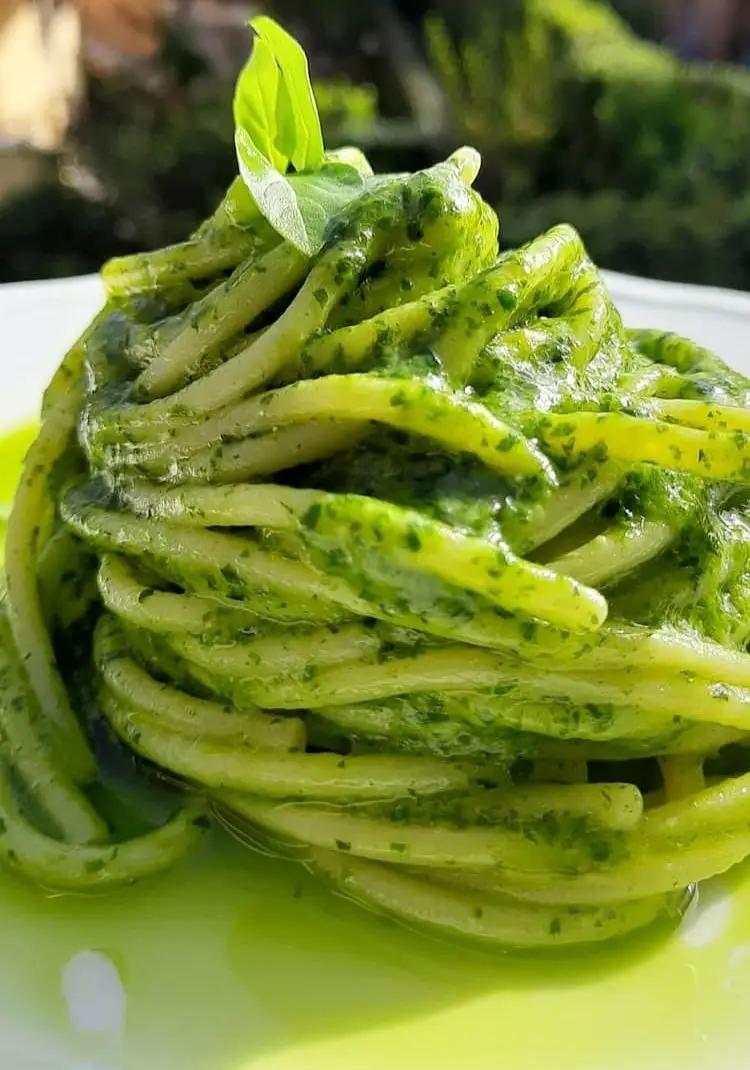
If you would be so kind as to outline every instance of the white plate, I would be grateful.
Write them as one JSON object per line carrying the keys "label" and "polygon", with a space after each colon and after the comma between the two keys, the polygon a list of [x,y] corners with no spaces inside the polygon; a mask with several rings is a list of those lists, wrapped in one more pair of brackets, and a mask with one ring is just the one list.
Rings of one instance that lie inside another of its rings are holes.
{"label": "white plate", "polygon": [[[243,854],[240,847],[218,843],[212,854],[133,890],[98,898],[50,897],[0,874],[0,1070],[407,1070],[672,1070],[746,1070],[750,992],[750,866],[701,890],[701,904],[666,942],[628,960],[606,948],[576,959],[566,969],[534,958],[518,962],[469,956],[451,945],[434,944],[336,899],[287,864]],[[102,302],[97,278],[0,286],[4,381],[0,396],[0,431],[35,416],[43,387],[66,348]],[[609,274],[611,290],[628,324],[675,329],[716,351],[750,374],[750,296]]]}

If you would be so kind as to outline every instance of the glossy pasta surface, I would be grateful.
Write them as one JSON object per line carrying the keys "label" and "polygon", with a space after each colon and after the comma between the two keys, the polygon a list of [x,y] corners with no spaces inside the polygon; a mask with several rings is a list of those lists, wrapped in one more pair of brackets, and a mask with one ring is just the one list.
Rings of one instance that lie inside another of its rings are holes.
{"label": "glossy pasta surface", "polygon": [[47,887],[81,891],[130,882],[172,864],[194,846],[214,817],[242,837],[298,859],[360,902],[430,929],[499,947],[546,947],[610,939],[680,912],[693,885],[750,854],[750,438],[750,383],[689,340],[652,331],[626,331],[575,230],[562,224],[515,251],[498,247],[498,219],[472,187],[477,154],[464,149],[425,172],[373,179],[332,216],[320,251],[310,257],[279,236],[235,182],[214,217],[183,245],[113,262],[103,270],[109,302],[69,353],[46,392],[40,435],[30,450],[7,532],[5,597],[0,624],[0,853],[11,868]]}

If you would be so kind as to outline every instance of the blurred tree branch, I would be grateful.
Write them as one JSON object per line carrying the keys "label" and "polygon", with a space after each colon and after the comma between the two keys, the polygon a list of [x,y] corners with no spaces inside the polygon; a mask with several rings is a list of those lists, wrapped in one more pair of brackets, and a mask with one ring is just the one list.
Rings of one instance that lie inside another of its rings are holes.
{"label": "blurred tree branch", "polygon": [[448,120],[446,99],[439,82],[426,62],[412,34],[411,28],[399,13],[396,4],[383,0],[379,8],[379,20],[386,50],[420,136],[427,142],[444,139],[448,126]]}

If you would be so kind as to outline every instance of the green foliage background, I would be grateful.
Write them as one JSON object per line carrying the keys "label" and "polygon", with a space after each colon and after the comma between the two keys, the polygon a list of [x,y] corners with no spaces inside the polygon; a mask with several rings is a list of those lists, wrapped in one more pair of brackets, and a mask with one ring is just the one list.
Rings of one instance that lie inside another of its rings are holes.
{"label": "green foliage background", "polygon": [[647,275],[750,289],[750,73],[729,67],[682,63],[663,47],[640,40],[610,8],[593,0],[527,0],[509,5],[512,17],[500,27],[490,0],[472,11],[470,23],[457,31],[449,16],[427,21],[428,51],[450,98],[456,127],[485,153],[483,180],[495,192],[506,241],[514,245],[562,218],[580,229],[594,257],[606,267]]}
{"label": "green foliage background", "polygon": [[[480,190],[500,211],[504,243],[516,244],[554,223],[567,219],[580,229],[594,258],[604,266],[640,274],[750,289],[750,72],[726,66],[682,63],[663,47],[640,38],[604,0],[439,0],[363,6],[324,1],[314,20],[302,5],[281,1],[270,6],[301,38],[311,55],[327,145],[360,142],[378,167],[415,168],[467,141],[483,153]],[[230,101],[232,75],[217,77],[174,30],[160,55],[157,87],[132,78],[90,82],[86,106],[61,156],[52,162],[49,180],[0,204],[0,278],[26,278],[93,270],[105,256],[176,241],[208,213],[234,172]],[[440,123],[421,121],[408,87],[416,80],[393,43],[394,6],[401,29],[418,51],[419,76],[431,82],[443,103]],[[655,5],[619,0],[643,32],[656,32]],[[84,183],[65,180],[71,172],[88,176]]]}

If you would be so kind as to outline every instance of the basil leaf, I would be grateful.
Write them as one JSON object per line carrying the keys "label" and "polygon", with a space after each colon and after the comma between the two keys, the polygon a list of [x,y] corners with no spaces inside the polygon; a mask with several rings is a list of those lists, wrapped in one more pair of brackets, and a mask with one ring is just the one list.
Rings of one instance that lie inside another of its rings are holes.
{"label": "basil leaf", "polygon": [[358,168],[349,163],[335,161],[325,162],[318,171],[284,175],[272,165],[254,143],[246,130],[238,128],[235,139],[240,174],[261,213],[279,234],[306,255],[313,256],[322,247],[327,226],[331,218],[351,200],[363,192],[366,179]]}
{"label": "basil leaf", "polygon": [[349,202],[363,193],[365,186],[364,178],[353,166],[344,163],[326,162],[318,171],[291,175],[288,180],[293,189],[304,225],[309,247],[316,252],[322,247],[329,222]]}
{"label": "basil leaf", "polygon": [[256,38],[250,58],[238,77],[233,103],[235,126],[247,133],[260,153],[275,167],[284,172],[288,166],[289,158],[277,145],[278,122],[277,118],[280,77],[280,71],[270,47],[261,38]]}
{"label": "basil leaf", "polygon": [[251,56],[238,78],[234,99],[235,126],[246,131],[261,154],[279,171],[285,172],[290,162],[297,171],[317,169],[323,164],[324,155],[320,122],[310,80],[306,56],[300,45],[272,19],[266,16],[259,16],[250,23],[256,34]]}
{"label": "basil leaf", "polygon": [[[235,141],[241,178],[260,212],[278,233],[306,255],[312,256],[321,248],[329,221],[349,201],[361,193],[371,169],[363,154],[349,148],[326,157],[305,53],[297,42],[270,17],[260,16],[250,21],[256,36],[251,57],[239,77],[234,97]],[[295,173],[284,174],[291,162]]]}
{"label": "basil leaf", "polygon": [[269,16],[258,16],[249,23],[258,36],[255,43],[264,42],[272,53],[280,72],[281,78],[277,100],[277,112],[276,117],[278,149],[288,157],[296,171],[317,170],[323,163],[324,157],[323,142],[319,117],[310,80],[307,58],[300,44]]}

